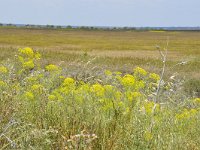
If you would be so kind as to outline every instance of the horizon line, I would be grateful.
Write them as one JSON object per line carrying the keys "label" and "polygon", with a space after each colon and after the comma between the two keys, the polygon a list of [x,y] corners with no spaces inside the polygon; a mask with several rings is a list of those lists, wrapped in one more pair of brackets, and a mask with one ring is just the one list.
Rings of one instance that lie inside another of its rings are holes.
{"label": "horizon line", "polygon": [[71,25],[67,24],[69,25],[53,24],[37,24],[21,23],[4,23],[0,22],[0,24],[4,25],[8,25],[23,26],[29,25],[30,26],[56,26],[67,27],[71,26],[72,27],[89,27],[104,28],[126,28],[124,27],[131,28],[200,28],[200,26],[118,26],[106,25],[108,26],[104,25],[103,26],[99,25],[91,25],[93,26],[89,25]]}

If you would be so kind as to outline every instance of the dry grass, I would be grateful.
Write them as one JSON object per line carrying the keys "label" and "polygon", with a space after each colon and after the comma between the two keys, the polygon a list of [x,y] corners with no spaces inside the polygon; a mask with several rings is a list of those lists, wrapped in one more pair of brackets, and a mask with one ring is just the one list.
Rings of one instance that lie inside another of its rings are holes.
{"label": "dry grass", "polygon": [[58,50],[56,49],[69,50],[121,50],[155,50],[155,45],[164,45],[167,37],[170,36],[170,50],[177,51],[181,51],[181,53],[188,51],[188,50],[192,52],[198,50],[200,46],[200,32],[144,32],[136,32],[114,31],[91,31],[69,30],[65,30],[29,29],[0,29],[0,42],[2,46],[19,46],[21,47],[26,46],[42,48],[48,48]]}
{"label": "dry grass", "polygon": [[170,37],[170,42],[168,58],[168,67],[171,68],[175,65],[183,61],[189,62],[185,65],[176,67],[176,70],[170,70],[180,72],[184,76],[198,78],[200,77],[200,32],[163,32],[127,31],[129,32],[121,31],[93,31],[71,30],[61,30],[39,29],[10,29],[0,28],[0,59],[2,60],[12,56],[17,49],[21,47],[25,47],[29,46],[42,52],[47,62],[45,63],[51,62],[60,63],[60,61],[65,61],[67,62],[87,60],[97,57],[93,64],[117,70],[123,70],[130,71],[135,66],[139,65],[147,69],[152,69],[157,73],[160,69],[160,56],[156,49],[156,45],[165,46],[167,37]]}

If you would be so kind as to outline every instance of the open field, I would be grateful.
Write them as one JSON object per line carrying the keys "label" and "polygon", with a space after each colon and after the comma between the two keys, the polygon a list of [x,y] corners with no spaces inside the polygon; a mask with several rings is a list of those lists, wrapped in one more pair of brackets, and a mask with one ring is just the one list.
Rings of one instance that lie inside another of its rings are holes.
{"label": "open field", "polygon": [[[200,32],[174,32],[136,31],[132,32],[116,31],[98,31],[30,29],[0,28],[0,150],[20,149],[25,150],[29,149],[48,150],[65,150],[130,150],[150,149],[159,150],[199,150],[200,146],[200,45]],[[170,37],[167,57],[166,68],[164,68],[160,55],[156,47],[157,44],[164,50],[167,37]],[[164,77],[161,72],[163,67],[165,71]]]}
{"label": "open field", "polygon": [[200,32],[180,32],[176,31],[170,32],[132,31],[93,31],[71,30],[61,30],[39,29],[8,29],[0,28],[0,58],[1,60],[13,55],[18,48],[31,47],[40,51],[44,56],[48,60],[59,63],[61,61],[71,62],[78,59],[80,60],[83,55],[91,58],[98,57],[92,62],[95,64],[114,69],[123,70],[124,66],[129,72],[134,66],[141,66],[147,69],[158,71],[161,64],[160,61],[160,56],[156,48],[156,44],[162,48],[166,46],[167,37],[169,37],[169,48],[168,58],[169,68],[183,61],[189,62],[183,66],[176,66],[176,71],[190,77],[199,78],[200,76]]}

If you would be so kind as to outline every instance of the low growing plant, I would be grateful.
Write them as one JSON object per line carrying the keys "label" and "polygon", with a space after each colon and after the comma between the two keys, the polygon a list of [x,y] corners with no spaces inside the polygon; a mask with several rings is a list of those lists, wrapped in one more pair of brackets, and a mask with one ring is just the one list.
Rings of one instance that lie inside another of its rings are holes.
{"label": "low growing plant", "polygon": [[[88,149],[118,149],[192,149],[199,149],[200,145],[200,98],[190,98],[186,96],[177,96],[176,92],[178,89],[174,80],[164,82],[158,74],[148,72],[140,67],[135,68],[130,74],[118,72],[104,71],[97,77],[88,77],[83,79],[70,76],[63,67],[50,64],[44,67],[40,63],[41,55],[30,48],[19,49],[19,53],[13,62],[7,62],[0,65],[0,149]],[[159,85],[160,87],[159,95],[155,95]],[[155,103],[155,96],[158,96]]]}

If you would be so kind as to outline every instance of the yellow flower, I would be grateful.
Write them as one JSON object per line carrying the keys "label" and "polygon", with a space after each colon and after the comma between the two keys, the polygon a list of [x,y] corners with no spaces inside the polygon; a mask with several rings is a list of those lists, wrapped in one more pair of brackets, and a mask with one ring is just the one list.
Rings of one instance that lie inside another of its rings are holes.
{"label": "yellow flower", "polygon": [[147,131],[144,133],[144,138],[147,142],[148,141],[152,140],[153,136],[151,132]]}
{"label": "yellow flower", "polygon": [[34,94],[31,92],[27,92],[24,94],[27,99],[29,100],[33,100],[34,98]]}
{"label": "yellow flower", "polygon": [[54,95],[50,95],[49,94],[48,99],[52,101],[56,99],[56,96]]}
{"label": "yellow flower", "polygon": [[124,76],[121,80],[122,85],[125,87],[130,87],[135,85],[135,80],[134,76],[133,76],[129,74],[128,74]]}
{"label": "yellow flower", "polygon": [[139,67],[138,67],[134,69],[134,74],[135,76],[139,75],[146,76],[147,74],[147,72],[143,69]]}
{"label": "yellow flower", "polygon": [[0,87],[3,87],[7,85],[4,81],[0,80]]}
{"label": "yellow flower", "polygon": [[27,47],[23,49],[19,49],[19,53],[20,51],[22,55],[23,54],[30,58],[34,58],[34,53],[32,49],[28,47]]}
{"label": "yellow flower", "polygon": [[196,109],[190,109],[192,110],[184,109],[183,112],[176,115],[176,118],[180,120],[187,119],[195,116],[198,112]]}
{"label": "yellow flower", "polygon": [[24,63],[24,58],[22,56],[18,56],[19,61],[22,63]]}
{"label": "yellow flower", "polygon": [[63,83],[63,86],[74,86],[75,82],[76,81],[72,78],[66,78]]}
{"label": "yellow flower", "polygon": [[97,83],[97,84],[92,85],[91,90],[91,92],[95,93],[97,96],[103,96],[105,92],[105,90],[103,86]]}
{"label": "yellow flower", "polygon": [[142,96],[140,92],[133,92],[132,94],[134,98],[137,98]]}
{"label": "yellow flower", "polygon": [[112,72],[109,70],[105,70],[105,72],[104,72],[106,76],[112,76]]}
{"label": "yellow flower", "polygon": [[124,107],[124,104],[121,100],[118,104],[119,107]]}
{"label": "yellow flower", "polygon": [[136,91],[137,90],[141,89],[145,87],[145,84],[143,80],[139,81],[136,81],[135,86]]}
{"label": "yellow flower", "polygon": [[197,114],[199,112],[195,109],[191,109],[190,112],[191,116],[193,116]]}
{"label": "yellow flower", "polygon": [[113,92],[114,86],[110,85],[104,85],[105,91],[109,92],[109,93]]}
{"label": "yellow flower", "polygon": [[2,66],[0,66],[0,73],[7,73],[8,71],[6,67]]}
{"label": "yellow flower", "polygon": [[35,59],[39,60],[41,58],[41,54],[37,52],[35,54]]}
{"label": "yellow flower", "polygon": [[63,76],[59,76],[59,79],[65,79],[65,77]]}
{"label": "yellow flower", "polygon": [[80,86],[77,90],[81,93],[84,93],[85,94],[90,92],[90,88],[89,84],[84,84],[83,82],[81,86],[80,84]]}
{"label": "yellow flower", "polygon": [[[53,96],[47,97],[51,99],[48,100],[54,100],[50,98],[55,98],[55,99],[59,101],[63,101],[64,99],[64,98],[60,91],[58,90],[54,90],[56,91],[53,91],[51,95],[55,95]],[[56,97],[54,97],[54,96],[55,96]]]}
{"label": "yellow flower", "polygon": [[116,100],[120,100],[122,97],[122,93],[120,91],[116,91],[118,92],[115,92],[115,96]]}
{"label": "yellow flower", "polygon": [[35,92],[39,92],[43,90],[44,87],[40,84],[36,84],[32,86],[31,89],[31,90]]}
{"label": "yellow flower", "polygon": [[151,114],[153,111],[154,106],[155,107],[155,111],[159,111],[160,109],[160,105],[158,104],[154,104],[156,103],[148,101],[144,103],[144,106],[146,114]]}
{"label": "yellow flower", "polygon": [[126,91],[126,95],[127,99],[131,102],[135,99],[139,98],[141,95],[141,93],[139,92],[132,92],[128,91],[127,93]]}
{"label": "yellow flower", "polygon": [[23,63],[23,67],[26,69],[33,69],[35,65],[34,64],[33,60],[29,60],[29,61]]}
{"label": "yellow flower", "polygon": [[117,75],[121,75],[122,73],[118,71],[114,73]]}
{"label": "yellow flower", "polygon": [[200,105],[200,98],[195,98],[193,101],[195,104]]}
{"label": "yellow flower", "polygon": [[26,48],[20,49],[19,48],[20,56],[18,56],[18,60],[19,58],[20,62],[24,62],[24,59],[34,59],[39,60],[41,58],[41,54],[38,52],[34,53],[34,52],[31,48],[27,47]]}
{"label": "yellow flower", "polygon": [[157,82],[158,81],[160,80],[160,76],[159,75],[154,73],[150,73],[149,78],[152,79]]}
{"label": "yellow flower", "polygon": [[48,71],[58,71],[59,69],[59,67],[55,65],[51,64],[49,65],[44,68]]}
{"label": "yellow flower", "polygon": [[130,113],[130,108],[128,106],[123,114],[125,115]]}

